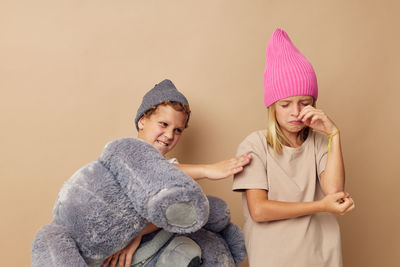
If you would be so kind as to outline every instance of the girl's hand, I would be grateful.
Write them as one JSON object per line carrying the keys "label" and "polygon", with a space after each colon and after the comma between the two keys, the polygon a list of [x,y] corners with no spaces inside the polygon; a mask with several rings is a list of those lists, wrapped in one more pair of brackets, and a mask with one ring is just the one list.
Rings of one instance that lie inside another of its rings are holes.
{"label": "girl's hand", "polygon": [[317,131],[325,133],[327,135],[331,135],[335,133],[338,129],[332,120],[321,110],[317,109],[310,105],[308,105],[301,111],[298,117],[298,119],[304,122],[304,124],[308,126]]}
{"label": "girl's hand", "polygon": [[243,155],[226,160],[222,161],[212,164],[204,165],[204,176],[208,178],[213,180],[222,179],[240,172],[242,171],[244,166],[248,164],[251,160],[251,155],[243,154]]}
{"label": "girl's hand", "polygon": [[135,238],[122,250],[109,257],[104,261],[103,266],[105,267],[109,266],[110,267],[116,267],[116,264],[118,260],[118,267],[129,267],[131,264],[133,256],[141,241],[142,236],[140,235]]}
{"label": "girl's hand", "polygon": [[352,210],[356,207],[353,200],[348,193],[342,192],[338,192],[340,193],[331,194],[327,195],[321,200],[322,208],[323,211],[332,213],[337,214],[343,215]]}

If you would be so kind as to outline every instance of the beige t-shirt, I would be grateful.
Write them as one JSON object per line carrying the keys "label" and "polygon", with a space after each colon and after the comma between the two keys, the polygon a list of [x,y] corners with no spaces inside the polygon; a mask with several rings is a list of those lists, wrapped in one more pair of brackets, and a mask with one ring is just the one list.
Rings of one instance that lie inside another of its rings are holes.
{"label": "beige t-shirt", "polygon": [[323,197],[318,178],[325,168],[327,157],[326,147],[329,141],[325,135],[311,131],[308,137],[300,148],[283,147],[283,154],[276,154],[266,141],[266,130],[252,132],[238,147],[237,155],[249,152],[252,156],[252,160],[249,166],[245,167],[243,171],[235,176],[232,190],[242,192],[244,219],[244,232],[250,267],[303,267],[310,267],[315,266],[322,267],[337,267],[342,265],[340,234],[339,227],[335,215],[328,213],[317,213],[312,215],[276,221],[258,223],[252,220],[248,210],[245,189],[264,189],[268,191],[268,199],[273,200],[291,202],[305,202],[319,200]]}

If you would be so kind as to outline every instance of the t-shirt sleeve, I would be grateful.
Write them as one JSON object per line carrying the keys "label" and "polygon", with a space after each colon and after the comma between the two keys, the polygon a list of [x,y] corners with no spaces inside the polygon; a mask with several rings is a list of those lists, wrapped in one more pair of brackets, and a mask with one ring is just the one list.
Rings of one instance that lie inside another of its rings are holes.
{"label": "t-shirt sleeve", "polygon": [[166,160],[171,164],[179,164],[178,160],[175,158],[171,158]]}
{"label": "t-shirt sleeve", "polygon": [[262,141],[258,135],[252,134],[245,139],[239,146],[236,155],[238,156],[244,153],[252,154],[252,158],[250,164],[244,167],[243,171],[235,175],[234,174],[233,186],[232,190],[241,192],[247,189],[263,189],[268,190],[269,188],[267,177],[266,164],[266,149],[263,145]]}
{"label": "t-shirt sleeve", "polygon": [[318,178],[320,178],[321,173],[324,171],[326,166],[328,153],[327,148],[329,141],[326,135],[321,133],[315,133],[316,162],[316,163]]}

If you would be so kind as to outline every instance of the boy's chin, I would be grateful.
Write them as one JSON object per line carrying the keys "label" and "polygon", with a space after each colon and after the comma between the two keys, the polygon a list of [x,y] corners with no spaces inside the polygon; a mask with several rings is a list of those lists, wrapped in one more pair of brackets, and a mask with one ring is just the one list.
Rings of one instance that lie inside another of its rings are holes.
{"label": "boy's chin", "polygon": [[155,144],[154,146],[163,156],[169,152],[170,150],[168,147],[159,145],[160,144]]}

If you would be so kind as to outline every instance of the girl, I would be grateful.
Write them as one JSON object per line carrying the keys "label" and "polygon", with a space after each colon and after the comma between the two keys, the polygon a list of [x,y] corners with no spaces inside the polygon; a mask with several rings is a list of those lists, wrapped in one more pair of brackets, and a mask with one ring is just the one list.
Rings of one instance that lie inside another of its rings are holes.
{"label": "girl", "polygon": [[268,121],[267,130],[253,132],[239,145],[238,154],[249,153],[253,156],[250,165],[240,173],[235,175],[233,190],[243,192],[244,221],[244,231],[250,267],[271,266],[275,267],[286,266],[326,266],[342,266],[341,248],[339,227],[334,214],[344,214],[355,208],[354,203],[349,194],[344,192],[344,168],[341,149],[339,129],[323,111],[315,108],[318,92],[316,77],[311,65],[294,45],[283,30],[277,28],[267,46],[266,67],[264,75],[264,101],[268,111]]}

